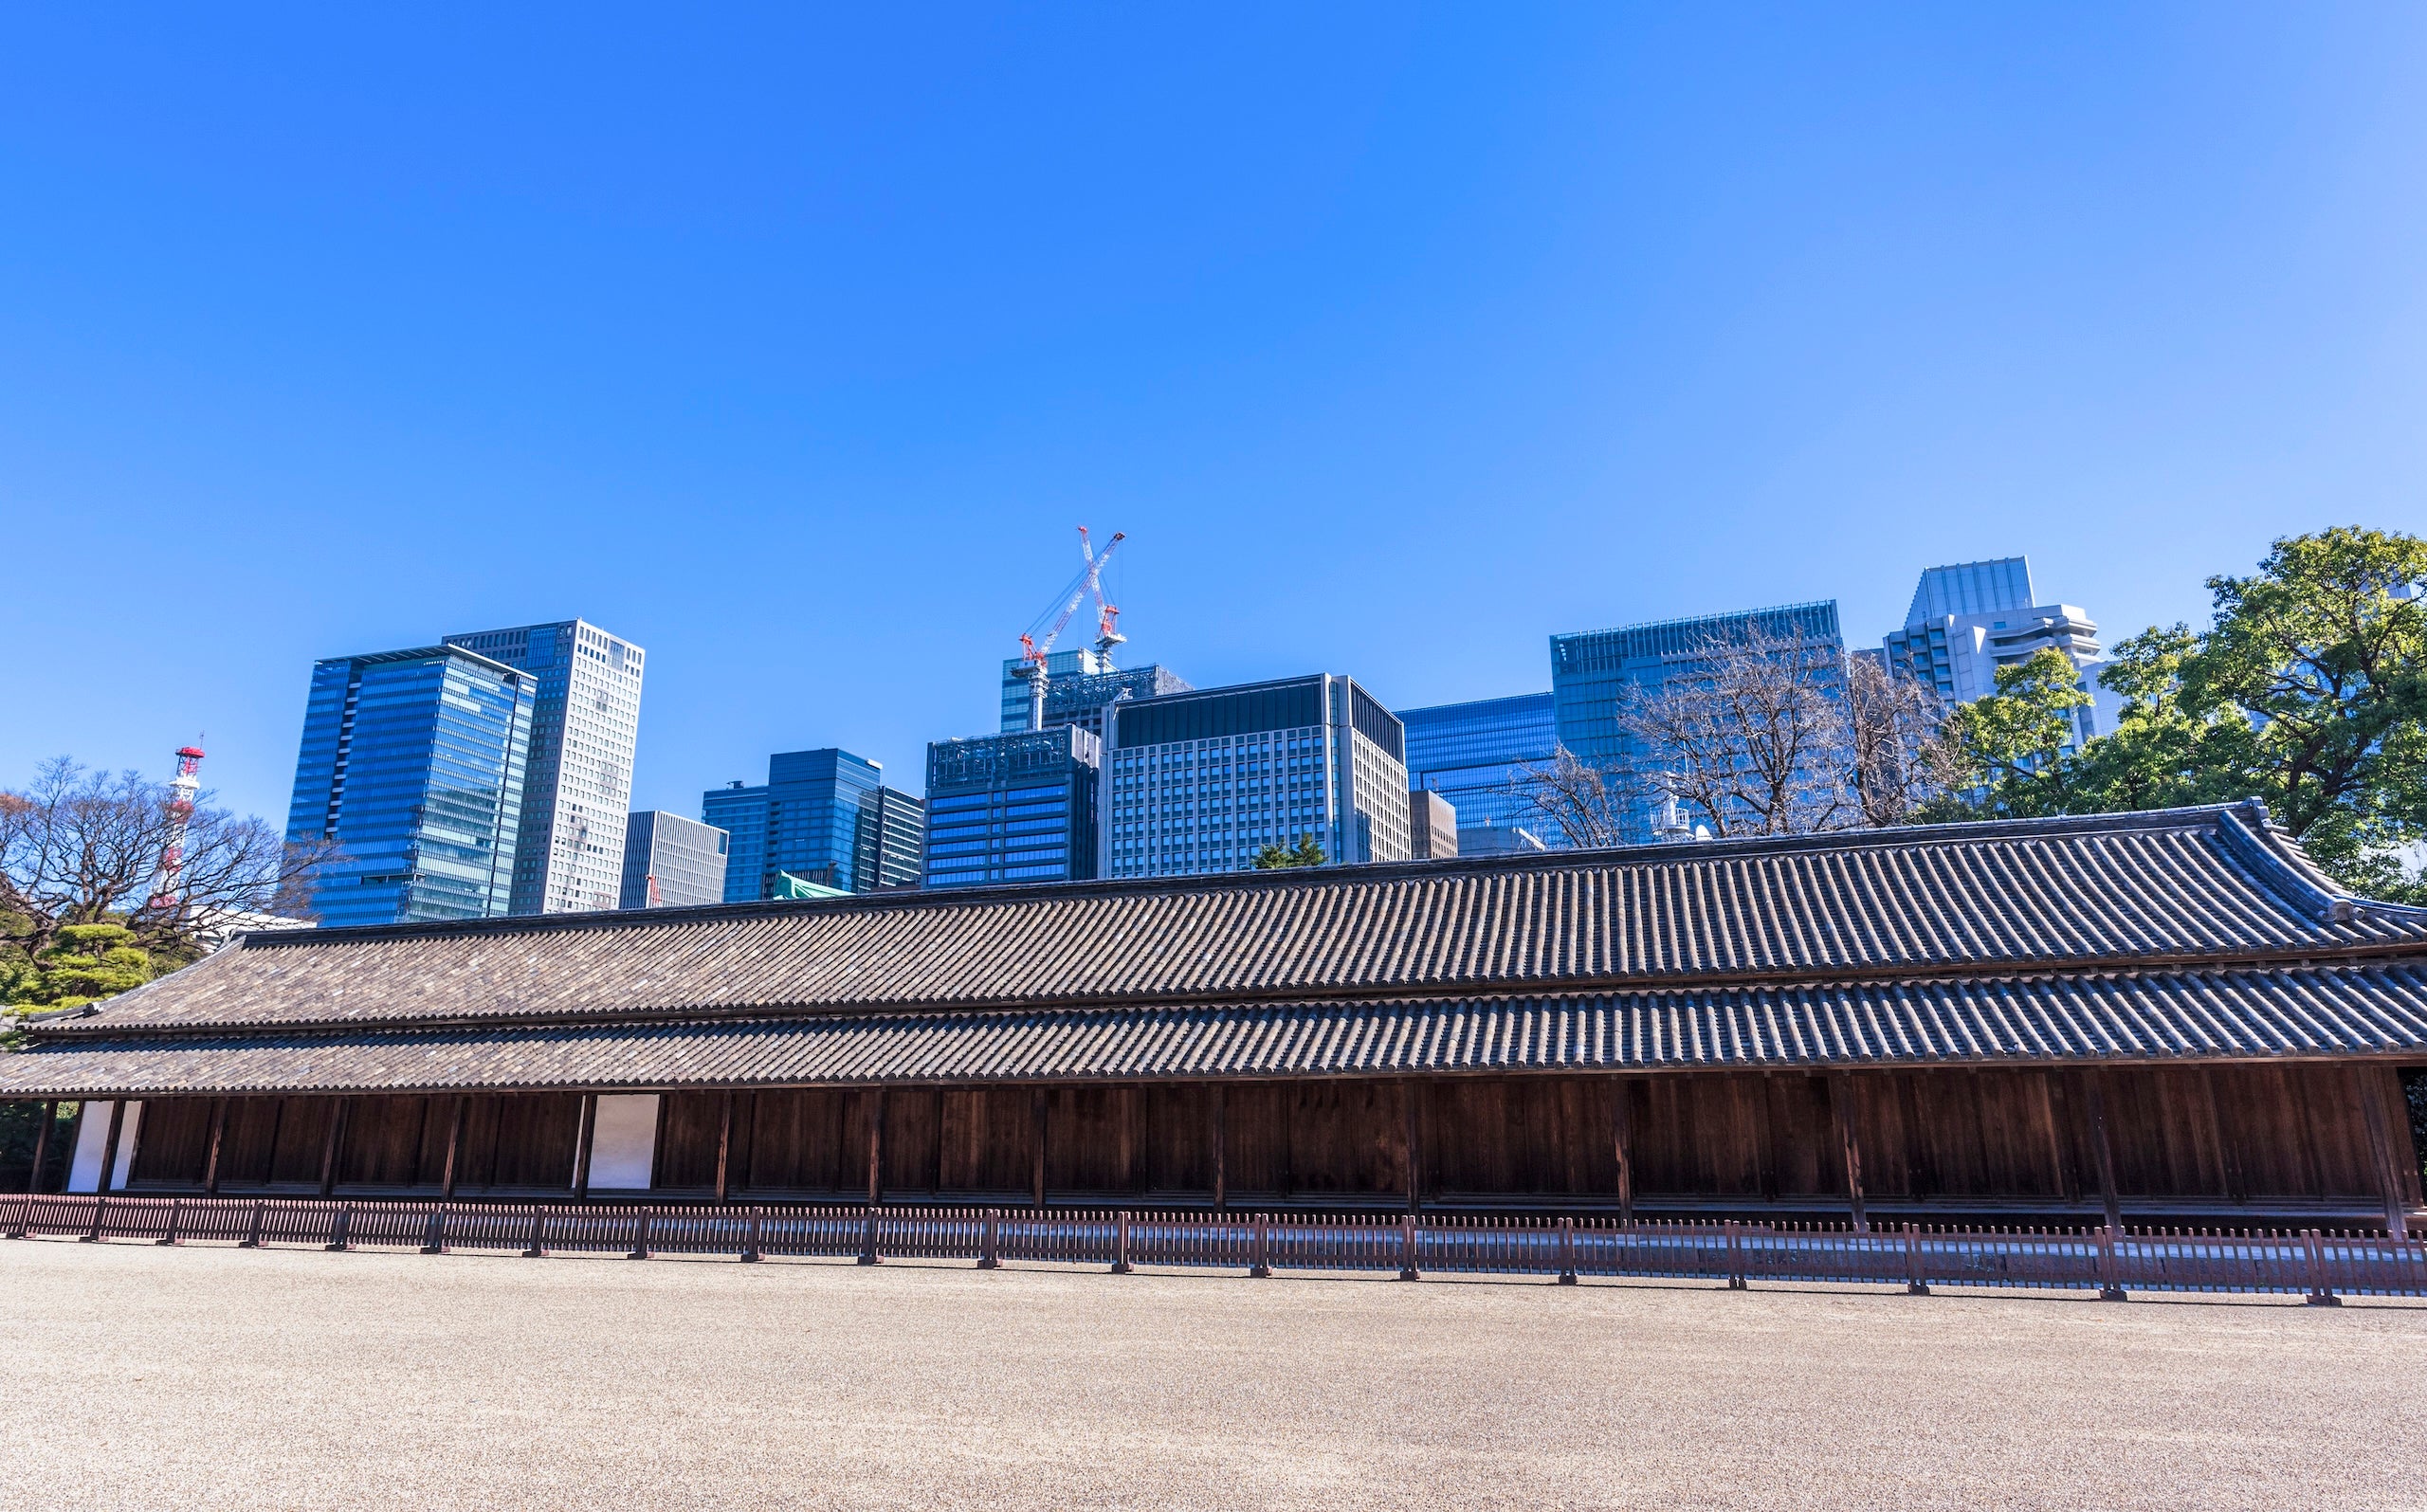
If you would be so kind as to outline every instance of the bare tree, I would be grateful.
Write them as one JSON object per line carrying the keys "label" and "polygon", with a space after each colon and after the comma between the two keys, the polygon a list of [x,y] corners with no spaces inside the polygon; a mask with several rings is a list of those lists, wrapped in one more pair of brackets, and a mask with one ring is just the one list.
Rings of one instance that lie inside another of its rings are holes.
{"label": "bare tree", "polygon": [[1630,839],[1625,784],[1612,781],[1612,774],[1582,760],[1561,745],[1548,763],[1524,765],[1510,781],[1508,792],[1531,810],[1551,832],[1568,846],[1595,847],[1623,845]]}
{"label": "bare tree", "polygon": [[173,894],[161,887],[160,859],[176,823],[173,792],[133,772],[91,772],[64,756],[44,763],[32,784],[21,791],[0,792],[0,910],[12,917],[0,922],[10,941],[30,956],[50,946],[63,925],[114,921],[133,930],[137,947],[173,956],[191,955],[203,934],[246,913],[307,919],[307,883],[312,870],[338,854],[331,843],[290,845],[266,822],[197,803],[186,819],[178,884]]}
{"label": "bare tree", "polygon": [[1933,687],[1869,654],[1848,658],[1844,697],[1845,778],[1863,824],[1875,828],[1918,822],[1924,809],[1957,786],[1962,756],[1948,734],[1948,708]]}
{"label": "bare tree", "polygon": [[1713,835],[1797,834],[1842,827],[1852,808],[1842,757],[1849,741],[1842,653],[1836,647],[1757,626],[1705,645],[1690,671],[1658,686],[1640,689],[1621,703],[1616,722],[1637,753],[1629,762],[1634,796],[1648,806],[1663,793],[1701,819]]}

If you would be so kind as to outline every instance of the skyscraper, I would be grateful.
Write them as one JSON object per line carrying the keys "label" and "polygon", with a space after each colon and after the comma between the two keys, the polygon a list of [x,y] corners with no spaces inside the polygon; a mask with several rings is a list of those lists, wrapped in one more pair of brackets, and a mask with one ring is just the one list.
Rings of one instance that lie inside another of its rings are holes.
{"label": "skyscraper", "polygon": [[[1048,686],[1044,728],[1075,723],[1103,739],[1103,707],[1115,701],[1166,696],[1190,690],[1190,684],[1168,669],[1155,664],[1121,670],[1105,665],[1092,650],[1049,653],[1047,659]],[[1004,660],[1000,731],[1010,733],[1030,729],[1032,704],[1031,683],[1019,673],[1020,659]]]}
{"label": "skyscraper", "polygon": [[1441,793],[1456,811],[1456,854],[1476,855],[1545,848],[1544,835],[1556,844],[1558,832],[1516,790],[1525,769],[1551,761],[1559,745],[1554,697],[1548,692],[1397,711],[1405,730],[1408,773],[1411,785]]}
{"label": "skyscraper", "polygon": [[448,636],[445,641],[528,673],[536,684],[536,700],[510,910],[516,914],[614,908],[620,897],[626,824],[631,789],[644,658],[641,648],[582,621],[576,620]]}
{"label": "skyscraper", "polygon": [[1096,876],[1102,742],[1082,726],[1064,726],[930,743],[927,759],[925,859],[922,885],[932,888],[1005,883],[1078,880]]}
{"label": "skyscraper", "polygon": [[619,907],[627,909],[698,905],[721,902],[731,839],[725,830],[663,810],[631,812],[627,827]]}
{"label": "skyscraper", "polygon": [[1456,811],[1453,806],[1436,791],[1418,788],[1410,792],[1411,851],[1414,859],[1431,860],[1452,859],[1461,854]]}
{"label": "skyscraper", "polygon": [[1918,678],[1948,702],[1965,702],[1995,693],[1998,668],[2022,663],[2043,648],[2062,650],[2081,673],[2081,685],[2094,703],[2070,711],[2073,731],[2069,743],[2076,749],[2102,731],[2101,705],[2108,710],[2105,722],[2111,725],[2114,699],[2096,684],[2095,669],[2103,659],[2097,627],[2078,606],[2037,603],[2026,556],[1929,568],[1922,574],[1904,628],[1887,635],[1883,648],[1890,666]]}
{"label": "skyscraper", "polygon": [[1619,786],[1627,807],[1623,814],[1625,837],[1632,844],[1652,840],[1655,794],[1643,789],[1655,762],[1621,730],[1618,717],[1630,698],[1706,674],[1718,655],[1758,635],[1779,645],[1786,655],[1803,657],[1823,652],[1831,680],[1841,683],[1843,652],[1836,603],[1833,600],[1633,625],[1611,629],[1553,635],[1550,640],[1557,737],[1561,745]]}
{"label": "skyscraper", "polygon": [[703,822],[729,830],[732,837],[724,890],[726,902],[746,902],[774,897],[779,873],[847,891],[869,891],[913,884],[918,876],[924,807],[917,797],[884,787],[881,765],[833,747],[771,756],[767,784],[757,788],[734,784],[703,793]]}
{"label": "skyscraper", "polygon": [[503,915],[509,910],[534,700],[534,679],[483,655],[442,646],[319,661],[314,668],[287,829],[289,842],[333,841],[341,853],[313,879],[313,908],[327,926],[427,921]]}
{"label": "skyscraper", "polygon": [[1186,693],[1109,705],[1102,875],[1111,877],[1180,875],[1247,869],[1261,847],[1313,836],[1333,864],[1405,860],[1411,858],[1404,734],[1400,721],[1349,678],[1318,673],[1291,680]]}

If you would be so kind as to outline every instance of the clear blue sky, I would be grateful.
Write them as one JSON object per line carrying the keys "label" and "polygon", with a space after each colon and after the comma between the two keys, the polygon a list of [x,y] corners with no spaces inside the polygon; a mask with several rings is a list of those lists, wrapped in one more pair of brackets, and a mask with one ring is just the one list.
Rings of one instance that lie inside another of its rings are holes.
{"label": "clear blue sky", "polygon": [[1075,564],[1074,524],[1130,533],[1112,582],[1134,647],[1203,685],[1325,668],[1354,674],[1399,707],[1544,688],[1549,632],[1833,595],[1858,642],[1894,627],[1925,565],[2027,552],[2044,594],[2085,606],[2112,633],[2202,613],[2204,575],[2252,565],[2273,536],[2341,522],[2427,529],[2427,9],[2381,7],[1783,9],[1378,6],[733,9],[18,8],[0,24],[0,783],[55,753],[166,774],[168,750],[208,730],[208,779],[234,806],[283,819],[311,660],[577,613],[649,648],[636,804],[694,813],[702,787],[762,774],[769,751],[840,743],[918,790],[924,740],[993,728],[997,660]]}

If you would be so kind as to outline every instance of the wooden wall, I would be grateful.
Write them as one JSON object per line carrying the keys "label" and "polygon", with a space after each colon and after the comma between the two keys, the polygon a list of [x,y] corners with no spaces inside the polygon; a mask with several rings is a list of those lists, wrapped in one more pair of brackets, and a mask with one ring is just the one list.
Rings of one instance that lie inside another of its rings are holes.
{"label": "wooden wall", "polygon": [[[576,1093],[347,1098],[333,1175],[337,1191],[435,1191],[443,1182],[448,1140],[461,1108],[462,1127],[457,1138],[455,1189],[462,1195],[564,1190],[572,1186],[581,1097]],[[328,1098],[238,1098],[225,1100],[218,1182],[221,1192],[319,1192],[331,1121],[341,1100]],[[221,1100],[186,1098],[146,1101],[129,1186],[190,1190],[203,1185],[208,1165],[210,1129]]]}
{"label": "wooden wall", "polygon": [[[656,1189],[672,1193],[713,1194],[739,1195],[864,1201],[870,1192],[871,1145],[883,1200],[992,1203],[1143,1201],[1402,1205],[1413,1183],[1426,1202],[1612,1205],[1620,1193],[1619,1130],[1625,1128],[1634,1200],[1647,1208],[1771,1203],[1834,1209],[1848,1201],[1841,1111],[1859,1142],[1865,1196],[1873,1204],[2098,1204],[2101,1191],[2093,1107],[2103,1111],[2119,1198],[2232,1205],[2275,1201],[2381,1203],[2390,1176],[2418,1204],[2418,1159],[2394,1071],[2381,1066],[2288,1066],[1866,1072],[1835,1077],[1797,1072],[867,1090],[823,1089],[666,1094],[660,1102]],[[576,1094],[347,1099],[335,1176],[340,1191],[429,1191],[439,1187],[453,1132],[459,1194],[563,1190],[572,1186],[580,1102]],[[219,1176],[222,1191],[317,1190],[336,1099],[228,1099]],[[147,1102],[132,1175],[136,1186],[190,1190],[202,1181],[215,1103],[205,1098]]]}

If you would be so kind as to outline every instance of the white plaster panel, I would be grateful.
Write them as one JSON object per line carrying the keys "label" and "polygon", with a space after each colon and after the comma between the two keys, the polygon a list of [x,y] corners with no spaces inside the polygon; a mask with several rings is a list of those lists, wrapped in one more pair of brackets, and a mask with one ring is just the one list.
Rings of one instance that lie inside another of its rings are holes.
{"label": "white plaster panel", "polygon": [[589,1183],[592,1191],[633,1191],[648,1189],[651,1181],[660,1098],[657,1094],[598,1095],[594,1113]]}
{"label": "white plaster panel", "polygon": [[[85,1101],[77,1123],[76,1140],[64,1191],[70,1193],[93,1193],[99,1190],[99,1181],[113,1104],[105,1101]],[[117,1174],[112,1185],[114,1190],[123,1190],[126,1171],[130,1170],[141,1103],[130,1102],[121,1129]]]}

